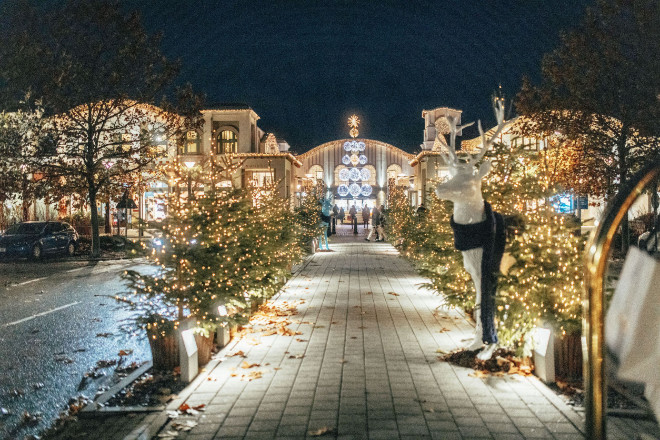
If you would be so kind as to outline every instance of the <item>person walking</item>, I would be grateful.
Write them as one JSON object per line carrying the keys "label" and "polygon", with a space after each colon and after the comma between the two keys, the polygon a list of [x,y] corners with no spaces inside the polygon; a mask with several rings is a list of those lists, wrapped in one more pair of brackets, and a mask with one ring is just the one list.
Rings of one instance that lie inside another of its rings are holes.
{"label": "person walking", "polygon": [[355,234],[359,233],[357,231],[357,210],[355,204],[353,204],[350,209],[349,212],[350,215],[353,228],[353,233]]}
{"label": "person walking", "polygon": [[384,205],[381,205],[379,213],[379,220],[377,228],[378,236],[380,238],[375,241],[382,241],[380,242],[387,240],[386,234],[385,232],[385,228],[387,217],[385,212]]}
{"label": "person walking", "polygon": [[369,206],[365,205],[362,210],[362,213],[363,229],[368,228],[369,224],[370,212]]}
{"label": "person walking", "polygon": [[345,212],[343,207],[342,206],[339,210],[339,218],[342,224],[344,224]]}
{"label": "person walking", "polygon": [[374,207],[371,214],[371,227],[368,236],[364,239],[367,241],[371,241],[372,236],[376,235],[376,241],[378,241],[377,224],[378,226],[379,220],[379,214],[380,214],[376,206],[374,206]]}

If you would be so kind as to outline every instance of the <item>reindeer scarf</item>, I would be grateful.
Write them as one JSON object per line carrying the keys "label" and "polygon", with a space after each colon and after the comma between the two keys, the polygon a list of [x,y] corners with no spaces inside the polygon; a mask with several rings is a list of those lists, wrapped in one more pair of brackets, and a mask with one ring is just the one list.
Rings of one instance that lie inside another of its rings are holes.
{"label": "reindeer scarf", "polygon": [[495,299],[497,284],[497,279],[505,245],[505,231],[503,217],[498,213],[493,211],[489,203],[484,202],[484,206],[486,219],[480,223],[470,224],[456,224],[452,216],[450,223],[454,233],[455,247],[459,252],[483,247],[483,254],[481,264],[481,304],[476,306],[481,308],[481,321],[483,329],[483,342],[487,344],[498,343],[497,334],[494,323]]}

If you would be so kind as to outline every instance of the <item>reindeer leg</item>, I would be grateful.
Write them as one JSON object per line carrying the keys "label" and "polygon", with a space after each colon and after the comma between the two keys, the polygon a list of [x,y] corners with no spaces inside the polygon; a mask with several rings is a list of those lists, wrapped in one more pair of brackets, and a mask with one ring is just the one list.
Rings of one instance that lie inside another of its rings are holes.
{"label": "reindeer leg", "polygon": [[469,345],[464,348],[471,351],[477,350],[483,347],[483,328],[481,322],[480,316],[481,312],[479,302],[479,293],[477,293],[477,302],[475,308],[475,316],[476,324],[474,336],[473,341]]}
{"label": "reindeer leg", "polygon": [[481,290],[481,261],[483,253],[483,249],[479,248],[462,252],[465,269],[470,275],[474,283],[476,292],[475,307],[475,319],[476,323],[475,332],[473,340],[465,349],[472,351],[480,349],[484,345],[483,340],[483,329],[481,319],[481,299],[482,295]]}

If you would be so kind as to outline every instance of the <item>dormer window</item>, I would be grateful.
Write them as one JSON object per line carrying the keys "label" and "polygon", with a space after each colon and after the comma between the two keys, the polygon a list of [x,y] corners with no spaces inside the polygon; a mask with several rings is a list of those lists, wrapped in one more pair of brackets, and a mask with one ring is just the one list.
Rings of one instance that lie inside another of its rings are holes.
{"label": "dormer window", "polygon": [[218,152],[219,154],[223,154],[238,153],[238,138],[236,132],[227,129],[221,131],[217,138]]}

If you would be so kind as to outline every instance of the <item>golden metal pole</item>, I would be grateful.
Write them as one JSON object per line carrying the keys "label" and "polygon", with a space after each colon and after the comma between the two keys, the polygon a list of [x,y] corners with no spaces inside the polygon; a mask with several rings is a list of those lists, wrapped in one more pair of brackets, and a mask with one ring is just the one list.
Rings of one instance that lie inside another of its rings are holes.
{"label": "golden metal pole", "polygon": [[585,283],[585,294],[583,300],[583,331],[582,342],[584,357],[585,399],[585,427],[587,439],[594,440],[606,440],[606,394],[604,348],[604,305],[603,282],[614,236],[622,220],[634,202],[649,183],[660,176],[660,160],[656,160],[631,179],[627,187],[621,190],[607,210],[594,234],[588,244],[586,258]]}

